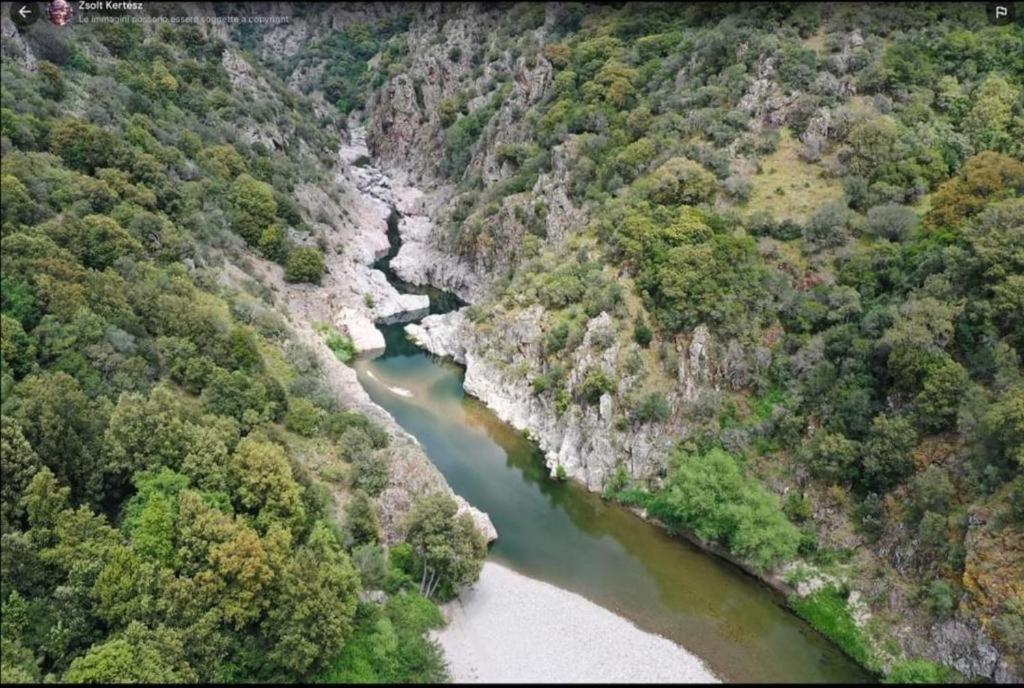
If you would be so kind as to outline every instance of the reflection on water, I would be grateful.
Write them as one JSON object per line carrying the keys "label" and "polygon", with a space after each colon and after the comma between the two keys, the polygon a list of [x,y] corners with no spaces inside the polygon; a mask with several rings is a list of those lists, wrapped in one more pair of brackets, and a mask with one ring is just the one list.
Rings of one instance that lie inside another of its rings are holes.
{"label": "reflection on water", "polygon": [[[383,357],[355,363],[361,381],[373,400],[388,410],[421,444],[456,492],[490,515],[499,533],[490,556],[524,574],[579,593],[652,631],[673,639],[702,658],[717,675],[733,681],[817,681],[862,682],[871,678],[784,608],[765,587],[728,564],[672,537],[576,484],[550,480],[536,446],[463,391],[461,367],[425,354],[406,340],[401,326],[384,327],[388,347]],[[407,390],[412,396],[398,395],[388,388]]]}
{"label": "reflection on water", "polygon": [[[729,681],[768,682],[870,682],[872,678],[782,606],[767,588],[725,562],[669,535],[575,483],[550,480],[537,447],[463,391],[463,370],[455,364],[431,356],[408,341],[402,325],[382,326],[387,349],[381,357],[354,363],[361,383],[374,401],[387,410],[417,439],[456,492],[489,514],[499,534],[489,556],[526,575],[578,593],[631,620],[643,629],[668,637],[702,658],[719,677]],[[392,250],[376,264],[400,291],[429,294],[432,313],[442,313],[465,305],[454,295],[432,289],[415,288],[400,281],[390,270],[390,259],[398,252],[398,214],[394,210],[387,221]]]}

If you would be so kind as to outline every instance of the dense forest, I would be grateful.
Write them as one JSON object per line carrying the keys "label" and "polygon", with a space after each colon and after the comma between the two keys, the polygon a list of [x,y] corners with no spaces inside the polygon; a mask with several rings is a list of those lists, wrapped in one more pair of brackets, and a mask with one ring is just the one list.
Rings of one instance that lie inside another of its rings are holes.
{"label": "dense forest", "polygon": [[[368,119],[376,152],[441,193],[438,245],[485,277],[484,295],[465,311],[484,342],[560,418],[615,400],[611,430],[626,438],[662,426],[675,440],[654,466],[637,469],[623,456],[601,485],[605,496],[722,547],[763,575],[819,584],[791,606],[861,663],[898,681],[994,677],[936,652],[930,632],[955,621],[982,635],[1018,677],[1024,667],[1024,29],[994,25],[973,5],[665,4],[504,4],[478,7],[384,8],[338,24],[320,20],[325,6],[295,5],[304,39],[282,55],[276,29],[95,24],[64,33],[41,25],[25,36],[33,61],[4,44],[2,97],[2,348],[2,665],[4,681],[431,681],[445,678],[444,657],[427,632],[443,623],[437,605],[477,577],[486,550],[480,535],[446,494],[425,495],[408,512],[399,541],[384,542],[378,498],[388,482],[389,432],[330,394],[315,356],[295,335],[264,284],[232,277],[247,259],[279,263],[287,283],[315,285],[325,276],[327,244],[294,190],[326,179],[352,112]],[[714,383],[690,400],[680,396],[680,353],[699,331],[710,333]],[[273,90],[272,100],[253,100],[230,79],[226,48],[238,50]],[[504,337],[518,317],[540,311],[542,336],[525,358]],[[397,93],[407,93],[418,126],[407,137],[383,137]],[[243,139],[236,123],[244,116],[280,133],[289,145]],[[577,366],[583,349],[615,353],[609,368]],[[854,624],[853,589],[864,590],[872,621]],[[352,344],[334,332],[331,346],[347,361]],[[604,315],[612,323],[596,337],[593,322]]]}
{"label": "dense forest", "polygon": [[337,146],[336,133],[315,123],[309,102],[277,85],[280,101],[259,103],[261,119],[280,122],[308,145],[283,152],[241,142],[235,132],[246,98],[232,88],[220,59],[226,43],[187,27],[152,31],[124,24],[29,33],[35,65],[3,55],[2,122],[2,664],[3,682],[394,681],[440,680],[446,676],[443,655],[425,633],[443,622],[433,600],[449,598],[478,573],[484,551],[482,539],[446,495],[425,495],[411,512],[403,541],[383,546],[376,497],[388,482],[388,433],[361,414],[344,408],[323,384],[316,357],[297,339],[260,286],[225,279],[231,263],[250,251],[283,264],[285,281],[316,283],[324,270],[323,255],[291,194],[299,180],[319,178]]}

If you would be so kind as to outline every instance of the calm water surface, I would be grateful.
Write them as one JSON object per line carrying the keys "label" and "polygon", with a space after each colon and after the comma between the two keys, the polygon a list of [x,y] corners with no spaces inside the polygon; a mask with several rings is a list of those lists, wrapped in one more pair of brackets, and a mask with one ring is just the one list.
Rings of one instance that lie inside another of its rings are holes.
{"label": "calm water surface", "polygon": [[[787,610],[767,587],[717,558],[645,522],[574,483],[549,480],[539,449],[463,390],[463,368],[428,354],[407,341],[402,324],[383,327],[388,348],[380,358],[355,362],[360,381],[374,401],[389,411],[419,442],[456,492],[489,514],[500,535],[489,552],[492,559],[529,576],[575,592],[633,621],[641,628],[670,638],[700,657],[722,680],[774,682],[868,682],[874,679]],[[457,306],[457,300],[434,291],[420,290],[430,294],[437,312]],[[387,269],[387,257],[379,265]]]}

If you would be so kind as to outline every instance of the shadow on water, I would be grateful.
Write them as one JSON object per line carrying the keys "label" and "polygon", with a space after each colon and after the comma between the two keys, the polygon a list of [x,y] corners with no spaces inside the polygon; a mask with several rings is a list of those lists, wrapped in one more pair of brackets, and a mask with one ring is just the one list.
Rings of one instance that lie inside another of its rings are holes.
{"label": "shadow on water", "polygon": [[[455,491],[490,515],[500,535],[489,556],[527,575],[580,594],[629,619],[642,628],[670,638],[702,658],[717,675],[729,681],[789,682],[869,682],[874,679],[782,606],[778,598],[762,584],[723,561],[673,537],[575,483],[549,479],[539,448],[463,391],[463,368],[425,353],[406,339],[402,325],[382,326],[388,348],[381,357],[355,363],[360,380],[373,400],[388,410],[405,429],[416,437]],[[410,287],[390,275],[389,260],[397,252],[397,212],[388,220],[393,250],[378,263],[400,290],[430,294],[433,312],[443,312],[464,305],[449,294],[434,304],[435,291]],[[413,393],[410,397],[396,395],[388,387],[400,387]]]}

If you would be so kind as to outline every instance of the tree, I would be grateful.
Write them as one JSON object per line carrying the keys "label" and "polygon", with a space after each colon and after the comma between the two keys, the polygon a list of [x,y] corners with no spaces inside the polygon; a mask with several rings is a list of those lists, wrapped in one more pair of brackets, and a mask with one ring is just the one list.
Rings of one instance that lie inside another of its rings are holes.
{"label": "tree", "polygon": [[357,604],[359,585],[358,576],[327,525],[319,521],[313,528],[306,544],[300,547],[284,562],[284,566],[276,578],[274,601],[262,626],[271,644],[269,660],[286,671],[285,676],[311,677],[341,650],[352,629],[352,621]]}
{"label": "tree", "polygon": [[830,483],[837,484],[849,481],[855,476],[860,447],[857,443],[852,441],[842,434],[820,431],[815,433],[805,448],[805,452],[811,472],[817,477]]}
{"label": "tree", "polygon": [[910,506],[910,513],[913,518],[919,520],[926,512],[930,511],[941,514],[948,512],[955,493],[954,487],[946,471],[942,467],[931,465],[912,479],[912,498]]}
{"label": "tree", "polygon": [[1002,77],[991,73],[979,85],[973,95],[973,104],[963,120],[963,130],[969,135],[977,150],[987,149],[1005,151],[1011,143],[1011,136],[1009,132],[1013,116],[1013,106],[1020,96],[1021,90],[1013,86]]}
{"label": "tree", "polygon": [[807,222],[803,230],[803,236],[809,247],[815,250],[840,246],[848,241],[849,235],[848,227],[850,220],[850,212],[847,208],[845,203],[840,201],[830,201],[823,204],[811,217]]}
{"label": "tree", "polygon": [[580,393],[585,402],[592,405],[597,403],[603,394],[614,391],[616,386],[615,381],[604,372],[598,368],[592,368],[587,374],[580,388]]}
{"label": "tree", "polygon": [[870,208],[867,213],[864,224],[864,232],[870,235],[883,237],[892,241],[902,241],[908,238],[916,227],[918,222],[916,213],[910,207],[889,203]]}
{"label": "tree", "polygon": [[992,151],[984,151],[967,160],[959,175],[943,183],[933,195],[931,209],[923,220],[926,228],[934,230],[944,228],[953,229],[959,227],[964,220],[977,214],[989,203],[1019,194],[1024,190],[1024,163]]}
{"label": "tree", "polygon": [[640,194],[655,203],[666,205],[675,205],[684,204],[693,205],[712,201],[717,189],[717,183],[715,177],[698,163],[686,158],[674,157],[665,162],[649,175],[637,181],[636,188]]}
{"label": "tree", "polygon": [[438,595],[444,599],[454,596],[460,587],[477,581],[486,553],[486,547],[483,536],[477,531],[470,516],[465,513],[456,516],[458,508],[454,499],[442,492],[418,498],[407,518],[407,540],[413,548],[422,571],[419,591],[427,597]]}
{"label": "tree", "polygon": [[294,479],[285,451],[278,445],[249,438],[241,441],[228,461],[227,476],[233,499],[239,509],[255,515],[255,523],[264,530],[276,525],[294,530],[303,524],[306,516],[299,485]]}
{"label": "tree", "polygon": [[113,219],[103,215],[89,215],[81,220],[81,230],[82,259],[87,266],[101,271],[110,266],[118,259],[124,256],[135,256],[142,252],[142,245]]}
{"label": "tree", "polygon": [[259,238],[258,247],[261,254],[266,258],[280,263],[285,261],[288,251],[288,244],[284,231],[279,224],[275,223],[264,229]]}
{"label": "tree", "polygon": [[671,406],[664,394],[657,392],[650,392],[640,397],[637,401],[631,415],[632,420],[636,423],[641,423],[662,422],[668,419],[671,415]]}
{"label": "tree", "polygon": [[162,467],[177,469],[191,448],[191,427],[182,420],[178,398],[168,385],[158,385],[146,397],[133,393],[123,393],[118,400],[104,435],[105,459],[103,468],[109,488],[117,494],[137,471]]}
{"label": "tree", "polygon": [[371,498],[363,490],[355,490],[345,508],[346,525],[354,544],[376,544],[380,538],[380,525],[376,506]]}
{"label": "tree", "polygon": [[0,416],[0,533],[5,533],[15,528],[24,511],[21,501],[22,494],[42,465],[41,461],[25,438],[18,423],[7,416]]}
{"label": "tree", "polygon": [[161,626],[151,630],[139,623],[132,623],[123,633],[91,648],[85,655],[74,660],[62,680],[73,683],[118,683],[127,682],[150,683],[182,683],[195,682],[198,677],[185,659],[184,640],[178,632]]}
{"label": "tree", "polygon": [[102,474],[96,440],[107,419],[102,406],[91,402],[82,391],[77,380],[63,372],[47,372],[27,376],[16,388],[18,403],[14,415],[24,435],[44,465],[50,468],[61,482],[71,487],[75,502],[98,500],[100,494],[100,478]]}
{"label": "tree", "polygon": [[91,175],[98,167],[114,167],[115,157],[121,149],[113,135],[100,127],[74,119],[66,119],[58,122],[50,129],[50,150],[59,156],[72,168]]}
{"label": "tree", "polygon": [[319,284],[322,276],[326,270],[323,253],[318,248],[312,247],[303,247],[292,250],[288,256],[285,269],[285,279],[289,282],[302,282]]}
{"label": "tree", "polygon": [[745,475],[735,457],[718,448],[702,454],[677,452],[672,457],[672,470],[662,491],[658,493],[649,507],[650,512],[674,526],[691,530],[704,539],[721,543],[739,556],[765,570],[796,555],[800,533],[785,517],[776,496],[768,492],[757,480]]}
{"label": "tree", "polygon": [[869,489],[881,492],[887,491],[900,483],[913,472],[913,461],[910,453],[916,441],[916,434],[910,423],[904,417],[881,414],[875,417],[867,438],[863,446],[863,483]]}
{"label": "tree", "polygon": [[919,425],[926,431],[936,432],[953,427],[956,421],[958,409],[970,386],[970,381],[967,371],[958,363],[950,359],[944,359],[942,363],[929,369],[924,379],[921,390],[915,398]]}
{"label": "tree", "polygon": [[229,194],[229,200],[234,211],[233,222],[234,229],[251,245],[258,245],[264,231],[274,223],[277,211],[277,206],[271,186],[244,173],[238,176],[232,184]]}
{"label": "tree", "polygon": [[319,432],[326,418],[326,412],[321,409],[305,398],[294,397],[289,400],[289,408],[284,418],[285,426],[290,430],[306,437],[312,437]]}

